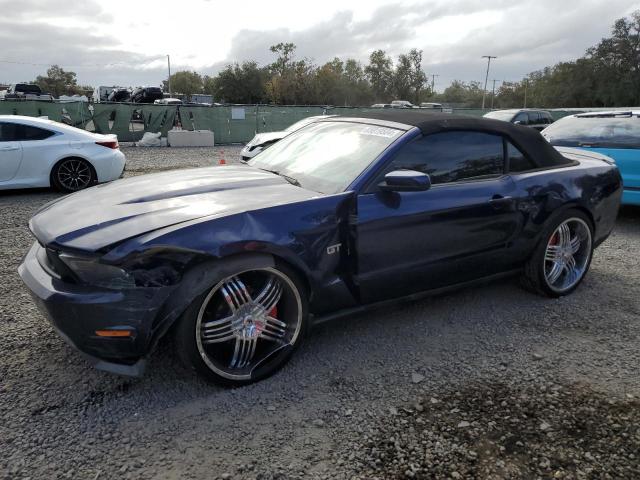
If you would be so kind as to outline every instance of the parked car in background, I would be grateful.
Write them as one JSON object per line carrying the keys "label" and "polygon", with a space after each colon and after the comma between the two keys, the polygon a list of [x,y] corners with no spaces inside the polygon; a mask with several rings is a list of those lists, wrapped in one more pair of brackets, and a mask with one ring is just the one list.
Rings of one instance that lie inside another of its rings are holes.
{"label": "parked car in background", "polygon": [[130,100],[132,93],[131,89],[126,88],[118,87],[111,90],[107,97],[106,101],[111,102],[126,102]]}
{"label": "parked car in background", "polygon": [[4,92],[4,100],[30,100],[53,101],[53,97],[49,93],[43,92],[39,86],[35,84],[19,83],[8,86],[10,87]]}
{"label": "parked car in background", "polygon": [[369,108],[392,108],[392,105],[390,104],[378,103],[380,104],[374,104]]}
{"label": "parked car in background", "polygon": [[213,100],[213,96],[208,94],[192,94],[190,98],[190,103],[193,104],[203,105],[210,106],[214,104]]}
{"label": "parked car in background", "polygon": [[73,95],[60,95],[58,98],[58,103],[66,103],[85,102],[89,103],[89,99],[88,97],[84,95],[75,94]]}
{"label": "parked car in background", "polygon": [[11,189],[41,187],[52,187],[65,192],[74,192],[98,183],[111,181],[121,177],[125,164],[125,156],[119,149],[118,141],[116,135],[100,135],[49,120],[23,116],[0,115],[0,189]]}
{"label": "parked car in background", "polygon": [[501,276],[520,274],[527,289],[553,298],[574,292],[587,272],[595,249],[608,237],[615,223],[623,186],[617,168],[599,156],[572,149],[557,151],[536,131],[497,121],[434,112],[379,110],[361,118],[324,118],[300,128],[245,164],[190,169],[133,177],[66,197],[39,210],[29,223],[36,240],[18,270],[37,304],[67,341],[87,355],[98,368],[121,374],[142,374],[146,359],[164,334],[172,335],[179,356],[208,380],[241,386],[267,377],[282,367],[296,350],[312,322],[363,311],[382,302],[455,288]]}
{"label": "parked car in background", "polygon": [[614,160],[622,175],[624,190],[622,200],[622,204],[640,205],[640,111],[611,111],[607,112],[593,112],[566,116],[544,130],[542,134],[553,146],[560,146],[577,147],[592,152],[597,152],[607,156]]}
{"label": "parked car in background", "polygon": [[411,102],[404,100],[395,100],[391,102],[391,107],[394,108],[415,108],[415,107]]}
{"label": "parked car in background", "polygon": [[155,100],[161,99],[164,97],[162,89],[159,87],[138,87],[134,89],[131,95],[130,101],[134,103],[154,103]]}
{"label": "parked car in background", "polygon": [[439,103],[429,102],[422,102],[424,103],[420,103],[420,108],[425,108],[438,109],[442,110],[443,109],[443,105]]}
{"label": "parked car in background", "polygon": [[156,100],[152,103],[159,105],[182,105],[183,101],[177,98],[163,98],[161,99]]}
{"label": "parked car in background", "polygon": [[92,102],[97,103],[106,102],[108,99],[110,93],[115,89],[121,87],[113,86],[98,86],[94,88],[92,96]]}
{"label": "parked car in background", "polygon": [[296,131],[305,126],[316,121],[331,117],[336,115],[321,115],[319,116],[313,116],[305,118],[287,127],[284,131],[268,132],[256,134],[251,141],[249,141],[241,151],[241,158],[246,161],[272,145],[291,133]]}
{"label": "parked car in background", "polygon": [[498,110],[490,112],[483,116],[487,118],[509,122],[515,124],[528,126],[540,131],[547,127],[549,125],[554,122],[553,118],[549,112],[544,110],[528,109],[511,109],[507,110]]}

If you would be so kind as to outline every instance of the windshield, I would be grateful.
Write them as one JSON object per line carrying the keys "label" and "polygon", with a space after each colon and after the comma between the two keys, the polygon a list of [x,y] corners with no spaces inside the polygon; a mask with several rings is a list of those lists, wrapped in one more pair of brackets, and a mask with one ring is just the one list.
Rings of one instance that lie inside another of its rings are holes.
{"label": "windshield", "polygon": [[570,116],[562,119],[547,127],[543,132],[544,137],[552,144],[558,146],[579,146],[584,145],[616,148],[640,148],[640,117],[606,117],[608,118]]}
{"label": "windshield", "polygon": [[491,112],[484,115],[485,118],[495,119],[498,120],[510,122],[514,115],[514,113],[512,112],[496,111],[495,112]]}
{"label": "windshield", "polygon": [[312,124],[286,137],[248,162],[252,166],[277,173],[306,189],[328,194],[342,192],[356,179],[361,172],[404,132],[398,129],[360,123],[324,121]]}
{"label": "windshield", "polygon": [[306,118],[301,120],[291,125],[284,130],[288,132],[293,132],[298,130],[307,125],[316,121],[320,120],[319,118],[315,117],[308,117]]}

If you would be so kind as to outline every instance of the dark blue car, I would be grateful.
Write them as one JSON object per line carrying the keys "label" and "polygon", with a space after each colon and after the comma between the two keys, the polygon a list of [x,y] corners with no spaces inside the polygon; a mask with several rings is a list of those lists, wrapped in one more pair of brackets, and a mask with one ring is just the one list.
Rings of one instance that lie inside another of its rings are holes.
{"label": "dark blue car", "polygon": [[35,300],[62,336],[102,369],[123,374],[139,374],[158,340],[167,333],[173,336],[181,356],[198,372],[217,382],[238,385],[264,378],[282,366],[300,343],[310,323],[363,310],[382,303],[450,289],[505,275],[519,274],[527,288],[554,298],[575,290],[589,268],[594,248],[606,239],[614,225],[622,191],[619,170],[605,157],[573,150],[556,151],[536,130],[493,120],[411,111],[384,111],[365,118],[330,118],[310,125],[290,135],[245,164],[167,172],[121,180],[64,197],[42,208],[29,223],[37,240],[18,269]]}

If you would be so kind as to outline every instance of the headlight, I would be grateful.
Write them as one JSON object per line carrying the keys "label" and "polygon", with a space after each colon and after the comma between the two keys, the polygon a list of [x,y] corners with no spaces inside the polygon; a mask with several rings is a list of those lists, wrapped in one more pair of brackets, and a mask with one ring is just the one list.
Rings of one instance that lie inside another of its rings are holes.
{"label": "headlight", "polygon": [[182,272],[186,266],[194,257],[193,252],[161,249],[154,249],[141,254],[122,259],[117,265],[100,262],[102,257],[65,252],[60,252],[57,257],[75,277],[83,283],[113,289],[123,289],[141,287],[163,287],[174,285],[180,281]]}
{"label": "headlight", "polygon": [[118,289],[135,287],[135,280],[128,272],[116,266],[100,263],[98,258],[94,257],[83,256],[66,253],[59,253],[59,259],[64,262],[71,271],[84,283],[107,288]]}

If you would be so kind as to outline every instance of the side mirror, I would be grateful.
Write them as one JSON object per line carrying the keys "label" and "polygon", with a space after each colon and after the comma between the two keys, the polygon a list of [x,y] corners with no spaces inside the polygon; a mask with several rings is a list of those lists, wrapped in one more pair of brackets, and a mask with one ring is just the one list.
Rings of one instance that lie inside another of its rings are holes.
{"label": "side mirror", "polygon": [[524,122],[522,120],[518,120],[513,123],[516,125],[524,125]]}
{"label": "side mirror", "polygon": [[384,181],[377,186],[384,191],[404,192],[417,191],[427,191],[431,186],[431,181],[429,175],[421,172],[410,170],[397,170],[386,174]]}

